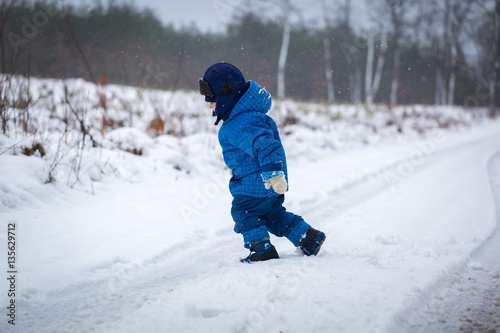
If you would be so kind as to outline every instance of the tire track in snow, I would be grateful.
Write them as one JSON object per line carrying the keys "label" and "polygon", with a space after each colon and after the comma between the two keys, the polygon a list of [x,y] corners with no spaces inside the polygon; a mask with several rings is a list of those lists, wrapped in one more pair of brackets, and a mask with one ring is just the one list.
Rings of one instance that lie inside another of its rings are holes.
{"label": "tire track in snow", "polygon": [[462,332],[466,333],[479,332],[483,333],[500,332],[500,249],[498,245],[500,241],[500,150],[489,160],[488,171],[491,187],[496,206],[497,218],[497,223],[490,237],[475,250],[467,261],[451,270],[431,287],[417,302],[402,310],[398,317],[397,323],[389,331],[398,332],[402,331],[416,333],[439,332]]}
{"label": "tire track in snow", "polygon": [[[449,146],[439,148],[439,142],[436,147],[431,153],[427,153],[419,146],[414,146],[408,149],[403,156],[396,159],[391,162],[360,176],[348,180],[337,187],[327,191],[327,196],[320,201],[308,200],[304,200],[304,213],[316,217],[318,221],[330,220],[343,213],[348,211],[352,218],[367,213],[355,208],[368,201],[374,199],[381,202],[389,199],[397,195],[398,187],[404,181],[430,168],[449,155],[462,149],[468,149],[488,139],[482,138],[463,143],[463,142]],[[410,162],[411,157],[416,152],[422,152],[424,157],[421,161],[414,163]]]}

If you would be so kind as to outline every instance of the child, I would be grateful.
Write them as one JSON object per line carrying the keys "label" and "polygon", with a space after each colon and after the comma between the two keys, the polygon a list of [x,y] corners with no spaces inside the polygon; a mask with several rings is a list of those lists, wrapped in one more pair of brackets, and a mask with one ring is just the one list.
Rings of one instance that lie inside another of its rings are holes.
{"label": "child", "polygon": [[283,207],[284,193],[288,190],[286,157],[275,122],[266,114],[271,107],[272,101],[271,95],[252,80],[246,82],[239,69],[225,61],[213,65],[207,69],[202,79],[199,79],[200,92],[210,104],[213,114],[217,118],[215,125],[223,121],[218,136],[225,163],[232,171],[229,188],[233,198],[231,212],[235,224],[234,231],[243,235],[244,246],[250,250],[250,255],[240,261],[248,263],[280,258],[270,240],[269,232],[279,237],[285,236],[308,256],[317,254],[326,237],[324,233],[314,229],[299,216],[289,212]]}

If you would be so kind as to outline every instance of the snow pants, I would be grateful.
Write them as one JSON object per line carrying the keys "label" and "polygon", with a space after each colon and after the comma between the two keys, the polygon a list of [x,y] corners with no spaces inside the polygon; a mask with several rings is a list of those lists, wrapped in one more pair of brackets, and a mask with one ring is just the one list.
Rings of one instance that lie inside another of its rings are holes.
{"label": "snow pants", "polygon": [[244,236],[245,247],[249,248],[251,243],[257,243],[264,240],[269,240],[269,232],[279,237],[287,237],[297,247],[301,239],[310,227],[301,216],[286,211],[286,209],[283,205],[285,196],[281,195],[269,197],[251,197],[238,195],[233,197],[231,214],[235,223],[234,230],[236,233],[240,233]]}

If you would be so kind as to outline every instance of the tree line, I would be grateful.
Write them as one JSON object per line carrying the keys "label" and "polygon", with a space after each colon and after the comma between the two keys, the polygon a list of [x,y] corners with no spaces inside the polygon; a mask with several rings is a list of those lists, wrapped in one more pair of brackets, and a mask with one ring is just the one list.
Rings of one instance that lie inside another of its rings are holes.
{"label": "tree line", "polygon": [[[469,106],[500,106],[500,0],[430,0],[425,2],[410,0],[375,0],[376,6],[370,8],[369,22],[362,30],[354,27],[349,17],[350,0],[329,1],[319,0],[321,25],[313,25],[303,20],[293,20],[293,14],[300,18],[292,0],[266,2],[238,11],[223,33],[204,33],[195,28],[178,28],[163,24],[152,11],[139,9],[130,3],[96,3],[89,7],[64,6],[56,1],[36,1],[2,0],[0,7],[0,68],[3,73],[59,78],[80,77],[101,84],[108,82],[162,89],[197,89],[197,80],[209,65],[222,60],[230,62],[241,68],[247,79],[254,79],[276,96],[307,100],[350,103],[421,104],[455,104]],[[278,5],[285,9],[280,17],[268,17],[262,15],[266,6]]]}

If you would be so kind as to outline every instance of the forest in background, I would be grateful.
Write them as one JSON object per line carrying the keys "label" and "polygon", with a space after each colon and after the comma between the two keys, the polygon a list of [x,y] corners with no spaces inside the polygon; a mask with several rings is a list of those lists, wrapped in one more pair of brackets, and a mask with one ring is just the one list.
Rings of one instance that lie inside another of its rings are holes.
{"label": "forest in background", "polygon": [[[290,15],[294,13],[293,0],[278,2],[284,12],[280,18],[269,18],[262,14],[264,7],[247,6],[238,11],[224,33],[204,33],[194,27],[176,28],[163,24],[153,12],[139,9],[131,3],[110,2],[106,4],[96,2],[90,7],[73,7],[53,1],[34,2],[14,0],[2,0],[0,7],[0,72],[37,77],[68,78],[80,77],[95,83],[113,83],[169,90],[197,89],[197,80],[209,65],[222,60],[230,62],[241,68],[246,78],[256,80],[277,97],[346,103],[423,104],[478,106],[500,106],[500,1],[429,0],[424,3],[410,0],[379,0],[380,9],[372,11],[370,28],[357,31],[351,24],[348,13],[350,0],[345,0],[345,6],[336,7],[320,0],[317,6],[323,6],[323,17],[318,17],[324,24],[320,27],[301,21],[291,23]],[[472,57],[466,50],[476,50]]]}

